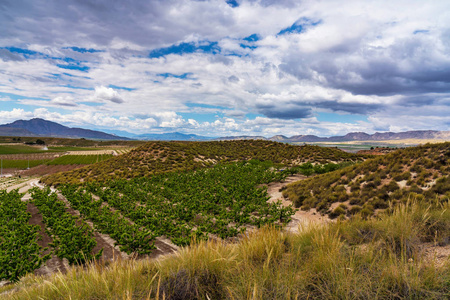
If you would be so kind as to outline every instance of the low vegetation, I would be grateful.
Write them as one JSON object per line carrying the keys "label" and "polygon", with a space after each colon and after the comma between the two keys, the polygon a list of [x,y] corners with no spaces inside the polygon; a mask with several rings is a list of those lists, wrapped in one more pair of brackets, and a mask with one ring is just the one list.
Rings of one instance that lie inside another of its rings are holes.
{"label": "low vegetation", "polygon": [[39,235],[39,226],[31,225],[28,223],[31,217],[27,211],[27,207],[26,203],[21,201],[22,195],[17,192],[17,190],[8,193],[4,190],[0,190],[0,276],[0,280],[18,281],[22,276],[40,267],[49,257],[49,255],[43,255],[44,249],[38,245]]}
{"label": "low vegetation", "polygon": [[[211,234],[223,238],[233,237],[244,231],[248,225],[259,227],[265,224],[284,223],[290,221],[290,216],[294,213],[292,207],[284,207],[276,203],[267,203],[268,197],[266,188],[258,185],[282,179],[287,176],[288,172],[278,172],[269,168],[273,165],[269,162],[250,161],[216,166],[208,169],[179,173],[169,173],[146,178],[138,178],[130,181],[124,180],[112,181],[106,184],[90,183],[77,188],[76,186],[61,186],[60,189],[69,202],[87,218],[91,219],[95,224],[106,219],[102,215],[109,212],[109,207],[117,211],[139,226],[152,237],[164,236],[169,237],[174,244],[182,246],[189,244],[193,238],[200,240],[207,240]],[[146,254],[141,249],[147,250],[144,246],[150,242],[142,239],[141,244],[131,245],[126,241],[121,246],[141,254]],[[115,222],[110,220],[107,228],[114,227]],[[102,232],[102,226],[98,225],[98,230]]]}
{"label": "low vegetation", "polygon": [[[364,216],[370,216],[378,209],[387,209],[392,201],[394,203],[406,200],[411,193],[416,194],[419,198],[447,200],[450,196],[450,143],[443,143],[402,149],[384,156],[380,156],[340,170],[291,184],[283,191],[283,195],[291,200],[296,207],[300,207],[304,210],[315,208],[322,213],[328,213],[331,217],[346,216],[361,212]],[[332,208],[332,203],[342,203]]]}
{"label": "low vegetation", "polygon": [[29,168],[48,163],[52,160],[48,159],[36,159],[30,160],[19,159],[15,160],[2,160],[2,167],[5,169],[19,169],[23,170]]}
{"label": "low vegetation", "polygon": [[85,181],[92,181],[105,182],[109,180],[118,178],[127,179],[153,175],[168,172],[194,170],[211,166],[217,163],[221,163],[256,159],[262,161],[271,161],[275,163],[287,165],[297,165],[307,162],[313,162],[323,164],[331,162],[351,162],[360,161],[364,158],[358,155],[347,153],[337,149],[306,145],[299,146],[267,141],[218,141],[214,142],[150,142],[125,154],[101,163],[64,173],[55,174],[41,179],[45,184],[55,186],[65,182],[78,183]]}
{"label": "low vegetation", "polygon": [[431,199],[429,204],[416,200],[401,205],[374,218],[367,220],[358,214],[351,219],[322,226],[301,226],[299,233],[286,233],[272,227],[265,227],[242,236],[238,243],[232,244],[221,241],[201,241],[159,261],[119,261],[108,264],[93,263],[83,268],[73,268],[65,275],[58,273],[48,278],[29,275],[15,285],[0,288],[11,293],[3,295],[5,299],[202,299],[448,299],[450,295],[450,261],[438,259],[435,251],[438,247],[435,236],[450,236],[450,206],[448,202],[438,203]]}
{"label": "low vegetation", "polygon": [[67,155],[61,156],[48,162],[47,164],[50,165],[87,165],[92,164],[106,160],[111,158],[114,156],[111,154],[94,154],[90,155]]}
{"label": "low vegetation", "polygon": [[[423,146],[398,150],[384,156],[368,158],[334,149],[311,146],[297,146],[265,141],[227,141],[223,142],[150,142],[139,148],[77,170],[53,175],[42,179],[45,183],[56,186],[65,198],[45,190],[34,189],[31,202],[38,207],[54,243],[43,249],[36,244],[39,238],[37,227],[29,226],[28,249],[19,239],[6,242],[9,250],[0,253],[0,258],[9,271],[3,278],[16,283],[0,288],[0,296],[13,299],[314,299],[449,299],[450,292],[450,143]],[[313,208],[337,221],[323,224],[302,224],[297,233],[282,231],[283,225],[290,220],[295,208],[270,201],[265,184],[281,180],[294,173],[317,175],[289,185],[282,193],[296,206],[306,210]],[[159,237],[164,236],[183,249],[159,260],[97,261],[102,252],[93,251],[96,234],[101,233],[112,238],[121,251],[144,258],[154,250]],[[13,231],[27,224],[29,217],[18,192],[1,194],[0,200],[0,229]],[[67,274],[56,273],[48,277],[29,276],[20,277],[38,267],[47,259],[44,250],[68,260],[72,264],[94,259],[86,265],[70,268]],[[32,253],[23,261],[27,271],[11,272],[20,268],[14,252]],[[9,226],[12,214],[20,212],[21,223],[11,230]]]}
{"label": "low vegetation", "polygon": [[19,154],[38,153],[43,153],[48,151],[46,151],[35,147],[24,145],[0,145],[0,153],[1,155],[8,154]]}

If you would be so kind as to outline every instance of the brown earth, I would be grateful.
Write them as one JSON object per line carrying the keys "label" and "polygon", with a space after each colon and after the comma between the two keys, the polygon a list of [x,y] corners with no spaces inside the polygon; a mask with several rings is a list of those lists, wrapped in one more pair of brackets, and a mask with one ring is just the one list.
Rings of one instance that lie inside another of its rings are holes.
{"label": "brown earth", "polygon": [[38,160],[53,159],[60,156],[64,154],[63,152],[51,152],[47,153],[34,153],[14,154],[4,154],[0,155],[0,158],[6,160]]}
{"label": "brown earth", "polygon": [[[27,211],[31,214],[31,218],[29,222],[31,224],[40,226],[40,230],[39,233],[42,238],[38,242],[39,245],[43,247],[49,247],[49,245],[53,240],[46,232],[42,217],[39,212],[37,207],[28,201],[27,206]],[[35,270],[34,275],[43,275],[50,274],[59,270],[62,272],[66,272],[67,268],[67,264],[65,264],[63,260],[54,255],[52,255],[51,259],[46,262],[41,268]],[[47,254],[51,251],[48,248],[43,254]]]}
{"label": "brown earth", "polygon": [[[292,221],[286,226],[286,230],[293,232],[298,232],[300,227],[306,225],[311,224],[315,224],[331,222],[332,220],[328,218],[328,216],[323,216],[314,209],[310,209],[309,211],[305,211],[298,209],[292,217]],[[283,182],[274,182],[267,185],[268,189],[268,193],[270,197],[269,202],[274,202],[281,201],[281,204],[286,207],[292,205],[292,201],[285,199],[282,195],[281,189],[287,185],[293,182],[305,179],[309,177],[299,174],[298,174],[287,177]]]}

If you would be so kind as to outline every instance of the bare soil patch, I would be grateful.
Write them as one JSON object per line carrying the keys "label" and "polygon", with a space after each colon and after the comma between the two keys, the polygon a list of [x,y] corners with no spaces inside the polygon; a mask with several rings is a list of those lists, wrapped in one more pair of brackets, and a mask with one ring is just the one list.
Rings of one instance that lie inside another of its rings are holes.
{"label": "bare soil patch", "polygon": [[50,152],[48,153],[36,153],[16,154],[4,154],[0,155],[0,158],[6,160],[38,160],[53,159],[60,156],[64,154],[65,153],[55,152]]}
{"label": "bare soil patch", "polygon": [[449,261],[450,255],[450,245],[440,246],[433,243],[427,243],[422,245],[422,250],[424,253],[425,261],[430,263],[434,263],[437,267],[442,267],[445,263]]}
{"label": "bare soil patch", "polygon": [[[319,213],[313,208],[308,211],[304,211],[299,209],[296,212],[292,217],[292,221],[286,226],[286,230],[293,232],[298,232],[299,226],[311,223],[326,223],[332,221],[328,216],[323,216]],[[292,205],[292,201],[285,199],[282,195],[281,189],[287,185],[293,182],[305,179],[309,177],[299,174],[298,174],[287,177],[283,182],[275,182],[268,184],[268,193],[270,197],[269,202],[274,202],[281,201],[282,206],[287,206]]]}

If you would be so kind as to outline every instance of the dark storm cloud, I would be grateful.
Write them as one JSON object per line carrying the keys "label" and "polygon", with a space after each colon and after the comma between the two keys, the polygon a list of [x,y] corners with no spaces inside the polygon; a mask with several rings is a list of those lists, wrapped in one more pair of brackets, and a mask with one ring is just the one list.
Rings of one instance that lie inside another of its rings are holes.
{"label": "dark storm cloud", "polygon": [[[0,28],[9,28],[2,33],[3,40],[14,40],[17,44],[19,39],[24,44],[59,45],[71,46],[90,51],[90,47],[82,48],[93,43],[99,46],[109,46],[115,38],[149,48],[155,48],[176,43],[191,35],[193,32],[200,33],[207,39],[215,36],[217,30],[225,30],[229,24],[234,22],[231,16],[224,15],[221,9],[201,2],[194,2],[188,3],[172,0],[157,0],[153,1],[141,0],[135,0],[131,2],[119,0],[99,0],[95,1],[85,0],[68,1],[46,0],[23,1],[5,0],[2,4],[2,10],[0,14]],[[209,26],[204,26],[204,22],[185,22],[185,18],[196,17],[206,20]],[[204,9],[199,16],[197,9]],[[177,17],[177,13],[183,18]]]}
{"label": "dark storm cloud", "polygon": [[281,105],[277,106],[273,105],[257,105],[256,107],[259,113],[264,115],[269,118],[288,119],[301,119],[311,117],[311,108],[305,107],[301,107],[293,105]]}
{"label": "dark storm cloud", "polygon": [[[450,36],[441,36],[442,40],[437,40],[422,34],[398,40],[390,46],[382,47],[370,47],[356,39],[338,45],[324,51],[320,51],[300,56],[295,53],[291,53],[285,56],[284,63],[280,65],[280,69],[295,76],[301,80],[314,80],[319,75],[327,80],[321,84],[332,88],[345,90],[355,95],[366,95],[383,96],[398,95],[413,96],[425,93],[448,93],[450,89],[450,48],[449,44]],[[435,43],[441,43],[447,47],[436,48]],[[335,47],[341,48],[338,54],[334,51]]]}
{"label": "dark storm cloud", "polygon": [[328,109],[337,112],[345,112],[353,114],[357,114],[366,115],[376,111],[380,110],[385,107],[385,105],[377,104],[356,103],[356,102],[351,103],[347,102],[345,103],[334,101],[325,101],[321,102],[318,102],[311,105],[318,108]]}

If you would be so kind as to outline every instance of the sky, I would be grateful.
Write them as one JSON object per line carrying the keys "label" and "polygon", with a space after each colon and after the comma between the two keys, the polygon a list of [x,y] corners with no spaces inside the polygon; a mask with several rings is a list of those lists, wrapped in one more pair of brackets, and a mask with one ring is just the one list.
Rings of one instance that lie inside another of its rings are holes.
{"label": "sky", "polygon": [[132,0],[0,0],[0,125],[20,119],[42,118],[72,127],[79,127],[123,134],[127,132],[135,134],[177,132],[214,136],[255,135],[269,137],[280,134],[288,136],[308,134],[330,136],[362,131],[369,133],[389,131],[428,130],[450,130],[450,1],[354,0],[341,1],[335,0]]}

